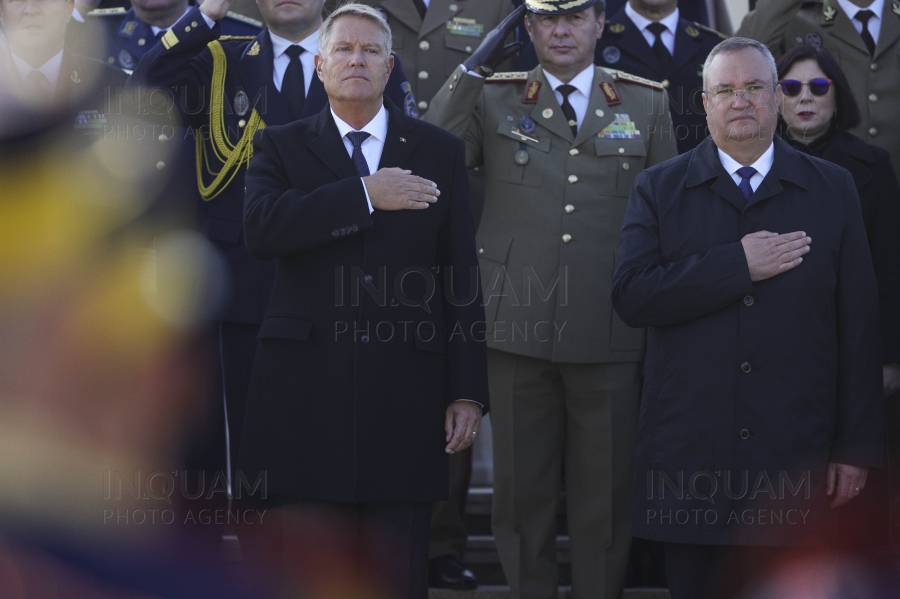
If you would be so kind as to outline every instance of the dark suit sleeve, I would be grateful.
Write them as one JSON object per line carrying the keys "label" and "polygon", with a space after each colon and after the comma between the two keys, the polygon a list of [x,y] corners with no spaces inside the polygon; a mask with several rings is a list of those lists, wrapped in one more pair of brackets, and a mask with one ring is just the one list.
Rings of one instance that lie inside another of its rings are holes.
{"label": "dark suit sleeve", "polygon": [[[167,88],[172,91],[175,104],[184,116],[186,121],[199,126],[208,123],[207,107],[208,96],[212,75],[212,55],[206,48],[209,42],[216,40],[220,35],[221,27],[218,23],[211,29],[207,26],[197,6],[193,8],[170,29],[178,36],[178,41],[167,49],[164,43],[158,43],[141,58],[130,80],[132,85],[156,88]],[[194,22],[198,22],[198,27],[189,27]],[[183,32],[187,26],[190,32]]]}
{"label": "dark suit sleeve", "polygon": [[873,148],[876,158],[874,169],[874,180],[863,189],[867,190],[872,189],[871,197],[866,198],[873,204],[872,212],[868,217],[867,236],[878,287],[881,325],[882,357],[882,364],[896,363],[900,362],[900,186],[890,161],[889,154],[884,150]]}
{"label": "dark suit sleeve", "polygon": [[477,256],[475,252],[475,228],[471,205],[471,198],[465,160],[465,144],[460,140],[457,145],[455,154],[453,188],[448,198],[450,202],[447,218],[438,235],[438,262],[443,273],[444,295],[444,324],[448,342],[447,370],[448,374],[447,403],[463,398],[476,401],[484,405],[483,414],[489,411],[486,360],[485,324]]}
{"label": "dark suit sleeve", "polygon": [[884,414],[879,333],[877,288],[856,189],[850,174],[845,172],[841,197],[844,201],[843,227],[839,260],[838,284],[835,297],[837,313],[838,333],[837,411],[835,421],[835,436],[829,461],[846,464],[878,467],[883,465]]}
{"label": "dark suit sleeve", "polygon": [[625,323],[632,327],[666,326],[679,324],[720,309],[753,291],[746,255],[740,242],[715,246],[702,254],[695,254],[672,263],[663,263],[657,198],[661,192],[657,188],[666,188],[665,171],[645,171],[639,175],[632,189],[618,245],[612,295],[614,308]]}
{"label": "dark suit sleeve", "polygon": [[[244,231],[246,246],[253,256],[260,259],[268,259],[295,254],[365,231],[373,225],[362,181],[358,176],[345,179],[310,190],[293,189],[287,173],[286,161],[290,162],[293,168],[303,168],[294,157],[282,155],[268,128],[258,131],[254,139],[254,152],[245,177],[246,191],[244,209]],[[294,129],[281,130],[284,137],[289,137]]]}

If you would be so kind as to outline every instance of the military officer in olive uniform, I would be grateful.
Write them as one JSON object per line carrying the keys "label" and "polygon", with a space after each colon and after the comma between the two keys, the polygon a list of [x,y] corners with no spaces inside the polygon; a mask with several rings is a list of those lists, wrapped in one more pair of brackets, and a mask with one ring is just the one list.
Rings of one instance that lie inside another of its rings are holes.
{"label": "military officer in olive uniform", "polygon": [[673,133],[680,153],[693,149],[707,136],[706,118],[702,103],[702,66],[709,52],[714,46],[727,37],[698,23],[680,18],[678,0],[629,0],[625,7],[609,20],[595,51],[595,64],[620,70],[659,82],[668,92],[673,123]]}
{"label": "military officer in olive uniform", "polygon": [[[603,29],[603,0],[529,0],[504,21],[443,85],[424,118],[465,139],[468,166],[485,165],[486,201],[477,236],[486,315],[494,458],[494,499],[492,525],[506,577],[515,598],[549,597],[557,594],[556,523],[563,461],[566,474],[566,502],[571,551],[573,598],[617,598],[623,581],[631,540],[630,497],[645,331],[628,328],[613,312],[610,298],[615,249],[630,190],[638,171],[676,156],[665,90],[657,83],[616,70],[607,71],[593,65],[594,49]],[[541,64],[531,71],[479,77],[516,48],[502,46],[503,41],[528,8],[527,26]]]}
{"label": "military officer in olive uniform", "polygon": [[[393,52],[402,59],[405,71],[409,74],[413,92],[418,102],[419,113],[424,114],[433,96],[438,92],[443,81],[479,46],[485,35],[496,27],[514,8],[509,0],[363,0],[364,3],[379,9],[390,25],[393,37]],[[336,6],[338,0],[330,0],[325,7]]]}
{"label": "military officer in olive uniform", "polygon": [[896,125],[900,110],[900,0],[875,0],[867,4],[867,0],[757,0],[756,9],[745,17],[736,35],[758,40],[766,44],[776,59],[795,46],[805,44],[823,46],[835,57],[846,76],[860,109],[861,123],[849,131],[866,141],[889,151],[895,172],[900,172],[900,128]]}

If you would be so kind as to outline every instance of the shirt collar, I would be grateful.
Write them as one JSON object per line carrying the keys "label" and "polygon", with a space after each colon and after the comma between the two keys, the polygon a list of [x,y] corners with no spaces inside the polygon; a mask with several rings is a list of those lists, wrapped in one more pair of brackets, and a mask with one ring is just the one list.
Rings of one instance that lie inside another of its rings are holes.
{"label": "shirt collar", "polygon": [[861,8],[852,3],[848,0],[837,0],[840,6],[848,16],[849,18],[853,19],[860,10],[869,10],[873,12],[876,18],[880,20],[882,17],[884,6],[884,0],[874,0],[869,6]]}
{"label": "shirt collar", "polygon": [[[359,131],[367,132],[372,137],[377,139],[383,143],[385,142],[388,128],[388,114],[386,109],[383,105],[381,109],[375,117],[361,129]],[[347,123],[337,116],[332,108],[329,108],[337,126],[340,135],[342,139],[350,132],[357,131]]]}
{"label": "shirt collar", "polygon": [[[764,178],[771,169],[774,161],[774,141],[769,147],[751,166]],[[719,148],[717,148],[719,158],[726,171],[731,175],[735,174],[737,170],[744,166],[739,163]]]}
{"label": "shirt collar", "polygon": [[[153,34],[155,37],[161,31],[167,31],[172,27],[163,28],[151,25],[150,27]],[[183,14],[175,21],[176,23],[188,13],[193,7],[189,5]]]}
{"label": "shirt collar", "polygon": [[23,81],[31,71],[37,70],[41,72],[49,81],[53,90],[55,91],[62,64],[63,50],[60,50],[60,52],[50,59],[38,69],[31,67],[26,61],[19,57],[14,53],[10,53],[16,66],[20,76]]}
{"label": "shirt collar", "polygon": [[272,44],[275,59],[280,57],[290,45],[299,45],[304,51],[309,53],[313,56],[318,53],[318,46],[319,32],[317,29],[314,33],[301,41],[296,43],[276,35],[269,30],[269,34]]}
{"label": "shirt collar", "polygon": [[[631,6],[630,2],[626,2],[625,7],[625,11],[627,15],[638,28],[640,31],[644,31],[652,21],[637,13]],[[669,31],[674,34],[677,28],[679,20],[679,11],[676,6],[675,11],[660,21],[659,22],[666,26]]]}
{"label": "shirt collar", "polygon": [[[584,94],[585,97],[590,98],[591,87],[594,79],[594,65],[590,65],[572,79],[569,83]],[[552,89],[556,90],[559,86],[564,84],[560,80],[544,69],[543,72]]]}

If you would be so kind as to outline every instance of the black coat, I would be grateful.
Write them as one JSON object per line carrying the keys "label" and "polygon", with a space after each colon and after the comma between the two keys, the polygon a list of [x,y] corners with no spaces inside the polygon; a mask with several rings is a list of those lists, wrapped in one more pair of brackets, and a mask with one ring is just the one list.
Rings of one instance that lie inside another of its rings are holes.
{"label": "black coat", "polygon": [[706,115],[702,102],[702,66],[709,52],[726,37],[698,23],[680,18],[676,32],[673,58],[664,68],[641,32],[627,15],[623,8],[607,22],[602,36],[595,48],[595,65],[617,69],[655,81],[662,82],[669,95],[674,136],[680,154],[697,146],[707,135]]}
{"label": "black coat", "polygon": [[887,364],[900,362],[900,233],[900,186],[891,164],[889,153],[883,149],[869,144],[848,132],[832,129],[829,133],[807,146],[798,142],[788,140],[794,148],[829,161],[847,169],[852,175],[858,193],[879,292],[882,351],[882,363]]}
{"label": "black coat", "polygon": [[[195,6],[170,29],[178,34],[178,42],[168,49],[158,43],[142,57],[132,77],[134,84],[171,88],[175,94],[176,105],[182,112],[191,142],[195,141],[201,127],[208,126],[213,57],[206,45],[220,37],[222,27],[218,22],[212,30],[202,24],[203,17]],[[253,259],[245,249],[242,228],[245,166],[241,166],[221,194],[209,202],[201,202],[199,218],[201,232],[223,253],[231,269],[233,294],[222,315],[223,321],[258,325],[261,321],[272,290],[275,268],[271,261]],[[254,107],[267,126],[285,124],[292,121],[288,100],[275,87],[272,80],[274,55],[268,31],[264,30],[253,39],[221,40],[227,67],[224,83],[224,128],[230,143],[236,144]],[[400,65],[395,56],[395,66],[385,92],[397,105],[415,111],[415,104]],[[314,76],[310,85],[301,118],[317,115],[327,103],[327,96],[320,80]],[[242,90],[250,100],[250,111],[241,115],[236,108],[236,96]],[[211,178],[205,175],[205,184],[211,184]],[[200,23],[200,27],[191,27],[193,22]]]}
{"label": "black coat", "polygon": [[[712,138],[685,154],[640,173],[634,185],[620,237],[613,290],[614,307],[629,326],[649,327],[634,487],[635,534],[640,537],[683,543],[779,545],[806,542],[829,512],[823,482],[828,461],[868,467],[883,465],[883,409],[877,290],[855,186],[847,170],[796,151],[776,137],[774,165],[748,203],[721,164]],[[762,281],[751,282],[741,237],[760,230],[782,233],[804,231],[812,238],[811,249],[797,268]]]}
{"label": "black coat", "polygon": [[316,500],[345,502],[437,500],[447,496],[448,476],[443,426],[446,406],[455,399],[472,399],[488,406],[484,325],[463,141],[435,126],[408,118],[388,100],[389,128],[379,168],[400,167],[435,182],[442,193],[437,202],[425,210],[369,211],[364,189],[328,108],[312,118],[258,132],[246,179],[247,191],[244,222],[248,248],[257,259],[277,259],[276,287],[261,327],[242,440],[240,467],[253,481],[258,471],[266,470],[269,492]]}

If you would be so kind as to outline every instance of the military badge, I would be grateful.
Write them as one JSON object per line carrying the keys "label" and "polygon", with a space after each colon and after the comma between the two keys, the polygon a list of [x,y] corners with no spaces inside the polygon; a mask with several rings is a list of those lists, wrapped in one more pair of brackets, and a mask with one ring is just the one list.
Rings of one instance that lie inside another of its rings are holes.
{"label": "military badge", "polygon": [[132,70],[136,64],[134,56],[131,53],[124,49],[122,49],[118,55],[118,61],[121,67],[125,69]]}
{"label": "military badge", "polygon": [[812,46],[817,48],[822,46],[822,40],[819,34],[815,33],[809,33],[806,37],[806,45]]}
{"label": "military badge", "polygon": [[528,152],[523,149],[519,149],[515,154],[514,159],[517,164],[521,166],[526,165],[529,161],[530,157]]}
{"label": "military badge", "polygon": [[250,56],[255,56],[259,55],[260,51],[260,46],[258,42],[259,41],[254,41],[254,42],[250,49],[248,50],[247,55]]}
{"label": "military badge", "polygon": [[119,34],[126,37],[132,37],[132,36],[137,24],[136,21],[125,21],[120,28]]}
{"label": "military badge", "polygon": [[536,126],[535,122],[529,115],[525,115],[519,119],[518,124],[519,131],[529,134],[535,130]]}
{"label": "military badge", "polygon": [[614,64],[618,62],[621,57],[621,53],[619,49],[615,46],[609,46],[603,49],[602,56],[605,62],[609,64]]}
{"label": "military badge", "polygon": [[405,94],[404,99],[404,111],[407,116],[418,119],[419,116],[414,96],[412,92],[410,82],[403,82],[400,87]]}
{"label": "military badge", "polygon": [[249,109],[250,103],[248,95],[242,90],[237,92],[234,101],[234,109],[236,113],[240,116],[245,116]]}
{"label": "military badge", "polygon": [[80,111],[76,117],[76,121],[74,127],[76,129],[102,129],[107,122],[105,114],[95,110],[88,110],[84,111]]}
{"label": "military badge", "polygon": [[70,79],[72,82],[77,84],[82,82],[77,72],[78,71],[73,71],[72,75],[70,75]]}
{"label": "military badge", "polygon": [[625,30],[625,26],[624,25],[620,23],[615,23],[617,24],[614,24],[609,27],[609,31],[613,33],[619,34]]}
{"label": "military badge", "polygon": [[484,33],[484,25],[477,23],[475,19],[470,19],[458,17],[454,17],[452,20],[446,21],[445,25],[451,34],[473,36],[481,37]]}
{"label": "military badge", "polygon": [[600,84],[600,88],[604,94],[607,102],[610,106],[620,104],[621,100],[618,95],[613,85],[605,81]]}
{"label": "military badge", "polygon": [[636,127],[635,123],[631,120],[628,114],[615,114],[615,118],[613,122],[608,125],[598,133],[598,137],[608,139],[641,139],[640,131]]}
{"label": "military badge", "polygon": [[542,115],[543,117],[548,119],[552,117],[553,113],[553,111],[551,108],[547,108],[543,110]]}
{"label": "military badge", "polygon": [[892,4],[892,12],[900,18],[900,2],[899,2],[895,0]]}
{"label": "military badge", "polygon": [[836,15],[836,9],[830,6],[826,6],[823,10],[823,17],[826,22],[830,22],[833,21]]}
{"label": "military badge", "polygon": [[522,102],[526,104],[536,104],[537,102],[539,91],[541,87],[542,83],[539,81],[532,81],[528,86],[524,97]]}
{"label": "military badge", "polygon": [[686,33],[691,37],[695,38],[699,35],[699,31],[695,28],[691,26],[688,26],[685,30]]}

